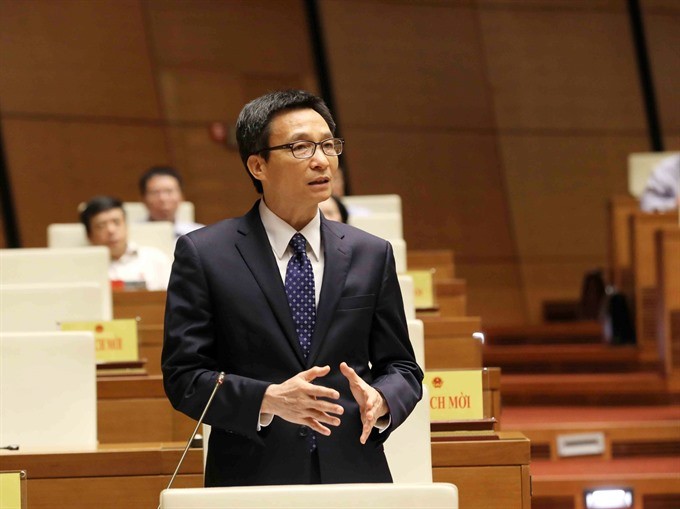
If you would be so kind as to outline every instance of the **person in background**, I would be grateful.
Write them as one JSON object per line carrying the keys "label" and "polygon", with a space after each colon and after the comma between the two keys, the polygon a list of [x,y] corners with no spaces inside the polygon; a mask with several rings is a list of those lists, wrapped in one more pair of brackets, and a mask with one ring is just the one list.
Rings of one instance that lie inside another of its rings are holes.
{"label": "person in background", "polygon": [[167,166],[152,166],[140,177],[139,184],[140,193],[149,213],[149,221],[168,221],[173,223],[176,238],[204,226],[200,223],[180,221],[177,217],[177,211],[183,199],[183,184],[181,176],[174,168]]}
{"label": "person in background", "polygon": [[648,212],[663,212],[677,209],[680,205],[680,154],[676,154],[662,160],[654,169],[640,198],[640,206],[643,211]]}
{"label": "person in background", "polygon": [[344,173],[342,167],[338,166],[336,170],[333,175],[332,184],[332,196],[342,197],[346,195]]}
{"label": "person in background", "polygon": [[392,431],[404,422],[422,396],[423,373],[416,362],[409,336],[392,248],[388,242],[345,224],[327,220],[320,212],[319,203],[330,198],[332,178],[345,142],[334,136],[335,122],[322,99],[301,90],[273,92],[249,102],[241,111],[235,128],[243,165],[261,197],[245,216],[222,221],[178,238],[166,305],[162,366],[165,391],[174,408],[198,420],[222,371],[226,375],[204,419],[211,427],[204,481],[206,486],[392,482],[383,446]]}
{"label": "person in background", "polygon": [[80,214],[80,219],[85,227],[88,238],[92,245],[108,247],[111,259],[109,267],[109,279],[113,282],[122,282],[123,286],[134,287],[142,286],[148,290],[165,290],[168,284],[171,267],[171,262],[163,252],[153,247],[140,246],[128,240],[128,230],[126,217],[121,200],[110,196],[96,196],[87,202]]}
{"label": "person in background", "polygon": [[320,209],[326,219],[343,223],[347,223],[349,217],[347,209],[339,198],[332,194],[331,197],[319,204]]}

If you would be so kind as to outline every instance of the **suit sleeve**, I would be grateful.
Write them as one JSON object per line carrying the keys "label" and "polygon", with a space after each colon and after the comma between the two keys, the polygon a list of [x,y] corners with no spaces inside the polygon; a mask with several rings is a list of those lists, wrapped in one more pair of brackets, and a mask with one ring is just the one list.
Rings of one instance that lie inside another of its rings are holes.
{"label": "suit sleeve", "polygon": [[[162,367],[165,391],[174,408],[198,420],[209,398],[221,369],[218,363],[218,348],[213,316],[214,312],[209,283],[202,265],[199,253],[190,236],[182,236],[178,240],[167,293],[164,340],[162,356]],[[217,393],[205,418],[206,423],[250,438],[260,442],[257,432],[259,414],[262,398],[269,383],[227,373],[226,378]],[[221,342],[230,338],[219,338]]]}
{"label": "suit sleeve", "polygon": [[[401,292],[396,272],[394,258],[391,245],[387,242],[384,267],[380,292],[378,296],[370,338],[373,387],[381,392],[390,408],[391,424],[387,431],[395,430],[408,416],[422,397],[422,387],[423,373],[417,363],[409,337]],[[381,439],[386,439],[386,433],[383,433]]]}

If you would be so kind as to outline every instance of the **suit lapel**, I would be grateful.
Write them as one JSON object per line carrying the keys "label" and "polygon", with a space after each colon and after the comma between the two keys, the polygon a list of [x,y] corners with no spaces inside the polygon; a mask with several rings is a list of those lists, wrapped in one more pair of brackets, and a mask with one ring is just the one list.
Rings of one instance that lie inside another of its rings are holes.
{"label": "suit lapel", "polygon": [[235,244],[238,250],[265,296],[285,335],[302,366],[304,366],[305,362],[297,336],[277,264],[259,214],[259,200],[243,219],[242,223],[239,228],[242,238]]}
{"label": "suit lapel", "polygon": [[308,367],[313,365],[324,342],[336,308],[344,287],[350,264],[351,256],[351,248],[343,242],[344,235],[336,232],[332,225],[322,217],[322,225],[321,229],[324,252],[324,271],[322,287],[317,310],[316,326],[312,338],[312,346],[307,362]]}

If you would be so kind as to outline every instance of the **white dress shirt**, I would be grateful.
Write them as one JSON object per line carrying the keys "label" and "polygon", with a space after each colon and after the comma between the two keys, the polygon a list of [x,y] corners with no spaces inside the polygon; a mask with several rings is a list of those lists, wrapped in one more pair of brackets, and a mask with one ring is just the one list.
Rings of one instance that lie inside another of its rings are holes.
{"label": "white dress shirt", "polygon": [[140,246],[133,242],[128,242],[125,253],[118,259],[110,262],[108,273],[111,281],[122,281],[132,283],[144,282],[147,290],[155,291],[167,289],[172,263],[162,251],[152,247]]}
{"label": "white dress shirt", "polygon": [[[293,236],[299,232],[270,210],[262,199],[259,205],[260,216],[267,234],[268,239],[274,253],[282,280],[285,285],[285,280],[288,263],[294,253],[293,249],[289,244]],[[299,231],[307,241],[307,254],[313,270],[315,290],[315,305],[318,306],[323,278],[324,264],[324,255],[321,240],[321,224],[320,213],[317,209],[317,214],[306,226]]]}
{"label": "white dress shirt", "polygon": [[[282,280],[285,285],[285,279],[288,263],[294,253],[293,248],[289,245],[292,238],[298,231],[280,218],[268,208],[262,198],[259,205],[259,213],[270,244],[274,253]],[[316,307],[318,306],[323,278],[324,266],[324,254],[321,239],[321,224],[320,211],[317,209],[317,213],[311,221],[299,231],[307,241],[307,254],[310,260],[314,274],[315,296]],[[381,433],[389,426],[392,417],[388,414],[378,420],[375,426]],[[267,414],[260,414],[258,430],[269,425],[273,419],[273,415]]]}
{"label": "white dress shirt", "polygon": [[680,154],[663,159],[654,169],[641,196],[640,201],[641,209],[646,212],[652,212],[656,211],[661,212],[670,211],[677,208],[680,197]]}

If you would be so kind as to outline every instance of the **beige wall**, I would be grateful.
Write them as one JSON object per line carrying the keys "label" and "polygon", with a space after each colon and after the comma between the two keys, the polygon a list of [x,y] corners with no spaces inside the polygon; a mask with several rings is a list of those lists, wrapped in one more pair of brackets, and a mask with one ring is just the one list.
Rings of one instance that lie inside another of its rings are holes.
{"label": "beige wall", "polygon": [[[625,0],[318,0],[337,113],[347,145],[345,159],[354,193],[398,193],[403,197],[406,240],[411,248],[453,248],[459,276],[468,279],[469,313],[482,315],[484,325],[539,322],[544,299],[577,299],[584,270],[606,264],[606,203],[611,195],[625,192],[627,153],[650,149]],[[197,220],[208,223],[242,213],[257,197],[235,151],[215,144],[207,135],[207,124],[217,120],[232,125],[244,102],[272,88],[302,87],[318,91],[303,1],[291,0],[31,0],[0,0],[0,115],[23,245],[44,246],[49,222],[75,221],[77,204],[95,194],[106,193],[137,201],[136,178],[150,164],[171,163],[184,173],[187,197],[196,203]],[[675,0],[641,0],[667,149],[680,149],[678,32],[680,8]]]}

